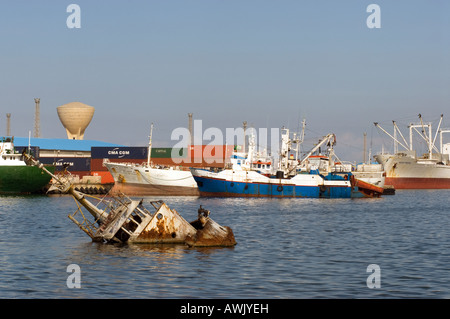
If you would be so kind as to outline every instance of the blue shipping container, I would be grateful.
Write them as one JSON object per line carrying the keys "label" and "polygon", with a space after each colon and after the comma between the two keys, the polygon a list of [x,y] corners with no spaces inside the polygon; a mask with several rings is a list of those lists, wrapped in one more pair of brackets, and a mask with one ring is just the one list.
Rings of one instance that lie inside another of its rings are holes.
{"label": "blue shipping container", "polygon": [[147,159],[148,147],[91,147],[91,159],[101,159],[105,158],[112,159]]}
{"label": "blue shipping container", "polygon": [[66,163],[69,166],[66,168],[70,171],[90,171],[90,165],[91,161],[90,158],[84,157],[42,157],[38,160],[44,164],[52,164],[56,166],[56,171],[61,171]]}

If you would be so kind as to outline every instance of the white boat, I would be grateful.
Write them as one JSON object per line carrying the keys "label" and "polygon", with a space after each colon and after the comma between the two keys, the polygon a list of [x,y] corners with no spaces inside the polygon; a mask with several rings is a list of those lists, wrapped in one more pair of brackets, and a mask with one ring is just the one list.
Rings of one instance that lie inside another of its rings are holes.
{"label": "white boat", "polygon": [[149,144],[147,163],[140,164],[130,163],[114,163],[104,159],[104,164],[113,177],[115,182],[111,192],[120,192],[132,195],[153,196],[151,195],[184,196],[195,196],[199,195],[198,188],[196,183],[189,169],[180,167],[152,165],[151,160],[152,133],[153,123],[152,125]]}
{"label": "white boat", "polygon": [[166,195],[173,196],[178,195],[182,196],[193,195],[199,195],[197,185],[189,169],[185,171],[175,167],[155,167],[145,164],[121,163],[103,162],[114,179],[115,183],[112,192],[119,191],[132,195],[141,195],[145,196],[156,195]]}

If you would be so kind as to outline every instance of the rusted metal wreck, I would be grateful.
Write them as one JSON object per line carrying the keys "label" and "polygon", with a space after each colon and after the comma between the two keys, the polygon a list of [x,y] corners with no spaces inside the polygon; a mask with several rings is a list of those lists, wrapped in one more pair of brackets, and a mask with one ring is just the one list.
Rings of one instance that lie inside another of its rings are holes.
{"label": "rusted metal wreck", "polygon": [[[198,219],[189,223],[175,210],[170,208],[162,201],[152,201],[150,210],[143,206],[143,200],[133,200],[124,194],[99,198],[88,195],[76,190],[67,175],[57,176],[48,171],[40,162],[25,154],[28,164],[39,167],[53,178],[53,184],[51,189],[57,189],[62,193],[71,194],[77,203],[78,209],[68,217],[95,242],[122,243],[186,244],[191,247],[214,246],[234,246],[236,243],[232,229],[226,226],[221,226],[210,217],[210,212],[200,206],[198,213]],[[87,197],[95,199],[96,203],[92,203]],[[82,208],[88,211],[91,216],[84,213]]]}

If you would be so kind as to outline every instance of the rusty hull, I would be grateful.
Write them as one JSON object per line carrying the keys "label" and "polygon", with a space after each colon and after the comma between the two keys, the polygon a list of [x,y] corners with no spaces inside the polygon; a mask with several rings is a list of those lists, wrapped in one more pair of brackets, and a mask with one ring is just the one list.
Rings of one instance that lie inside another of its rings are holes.
{"label": "rusty hull", "polygon": [[233,232],[231,228],[227,226],[222,226],[217,223],[212,219],[208,218],[208,220],[203,228],[198,229],[196,233],[192,235],[188,235],[185,241],[188,246],[193,247],[221,246],[232,246],[236,245],[236,241]]}
{"label": "rusty hull", "polygon": [[82,212],[82,220],[75,218],[77,213],[81,211],[81,207],[73,214],[68,217],[91,237],[94,242],[123,243],[164,244],[186,244],[192,247],[221,246],[235,246],[236,242],[232,230],[228,227],[221,226],[209,217],[210,212],[200,207],[198,219],[190,223],[185,220],[176,210],[170,208],[162,201],[154,201],[150,202],[155,211],[151,212],[142,205],[142,201],[131,200],[123,194],[118,197],[111,197],[109,201],[103,201],[104,209],[85,200],[83,195],[83,201],[77,200],[90,212],[94,206],[97,210],[96,214],[92,214],[96,219],[90,222]]}
{"label": "rusty hull", "polygon": [[142,230],[142,231],[135,235],[130,237],[129,242],[140,243],[184,243],[187,236],[192,236],[196,233],[196,229],[188,222],[175,210],[170,209],[164,202],[155,213],[153,217],[149,222]]}

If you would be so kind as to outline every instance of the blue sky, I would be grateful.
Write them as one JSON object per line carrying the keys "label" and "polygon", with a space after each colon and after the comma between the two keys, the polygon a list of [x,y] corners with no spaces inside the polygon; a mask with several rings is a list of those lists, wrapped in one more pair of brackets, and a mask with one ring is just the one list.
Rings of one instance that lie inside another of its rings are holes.
{"label": "blue sky", "polygon": [[[194,119],[203,119],[203,127],[238,127],[245,121],[256,127],[287,127],[296,130],[304,117],[307,122],[306,138],[315,141],[317,137],[332,132],[338,136],[337,155],[347,160],[356,161],[362,159],[363,133],[367,132],[369,141],[375,150],[381,149],[381,138],[373,127],[373,122],[385,123],[388,130],[392,120],[416,121],[420,112],[427,121],[436,121],[449,109],[450,65],[450,5],[445,1],[369,1],[356,0],[336,1],[243,0],[86,1],[2,1],[0,12],[0,95],[0,131],[5,135],[6,113],[12,113],[12,135],[27,136],[34,126],[34,97],[41,97],[41,136],[48,138],[66,138],[65,131],[57,117],[56,106],[79,100],[96,108],[94,118],[86,131],[85,138],[127,145],[147,145],[151,121],[156,125],[153,133],[155,146],[171,146],[177,142],[170,140],[171,132],[178,127],[187,126],[187,113],[194,112]],[[73,2],[81,7],[81,29],[68,29],[66,7]],[[373,2],[381,7],[381,29],[368,29],[366,7]]]}

